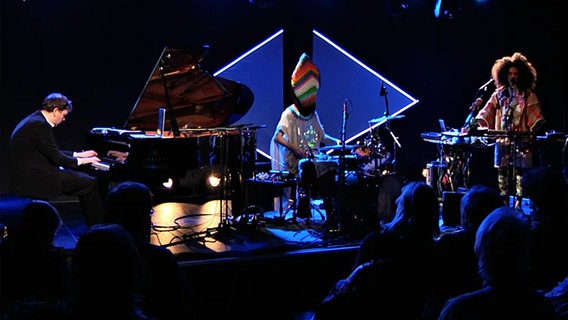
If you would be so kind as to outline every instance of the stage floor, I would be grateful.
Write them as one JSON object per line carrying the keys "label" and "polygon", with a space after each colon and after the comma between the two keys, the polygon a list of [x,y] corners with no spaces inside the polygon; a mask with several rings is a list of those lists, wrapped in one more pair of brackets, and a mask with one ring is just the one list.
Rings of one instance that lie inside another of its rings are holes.
{"label": "stage floor", "polygon": [[[333,284],[339,279],[349,274],[361,239],[341,234],[325,226],[326,214],[324,209],[313,210],[310,219],[298,218],[294,221],[291,210],[283,217],[276,211],[268,211],[261,214],[252,210],[250,216],[225,217],[225,204],[217,199],[203,204],[168,202],[155,205],[152,219],[154,226],[151,232],[151,242],[168,247],[176,256],[191,285],[191,291],[195,293],[190,302],[194,319],[225,319],[229,316],[251,319],[272,319],[295,320],[311,319],[312,310],[325,296]],[[86,228],[77,202],[55,204],[61,215],[63,225],[56,238],[56,245],[73,250],[78,238]]]}
{"label": "stage floor", "polygon": [[[231,202],[224,200],[212,200],[201,204],[178,202],[166,202],[155,205],[152,217],[151,242],[166,247],[172,251],[180,261],[191,260],[190,261],[223,258],[258,257],[264,255],[282,254],[293,251],[335,249],[339,246],[350,247],[358,247],[363,231],[356,234],[345,234],[338,225],[329,223],[326,212],[317,200],[313,201],[310,216],[305,218],[295,217],[293,210],[284,210],[283,215],[276,211],[263,212],[261,208],[251,207],[246,213],[233,218],[231,214]],[[77,239],[87,229],[77,201],[53,203],[60,212],[63,224],[56,237],[55,245],[70,250],[74,249]]]}

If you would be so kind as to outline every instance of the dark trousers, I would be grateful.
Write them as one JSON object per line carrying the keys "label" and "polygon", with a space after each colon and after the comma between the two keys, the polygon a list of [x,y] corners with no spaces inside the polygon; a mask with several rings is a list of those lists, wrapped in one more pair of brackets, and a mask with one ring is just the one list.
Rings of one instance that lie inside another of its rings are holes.
{"label": "dark trousers", "polygon": [[103,223],[105,219],[105,210],[97,178],[83,172],[65,169],[61,170],[62,180],[62,193],[66,195],[77,196],[79,199],[84,218],[87,226],[99,223]]}

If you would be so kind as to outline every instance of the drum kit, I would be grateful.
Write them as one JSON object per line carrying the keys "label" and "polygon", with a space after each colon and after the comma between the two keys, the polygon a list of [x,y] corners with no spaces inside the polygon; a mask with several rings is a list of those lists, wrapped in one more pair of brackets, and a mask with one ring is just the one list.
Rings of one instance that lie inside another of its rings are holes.
{"label": "drum kit", "polygon": [[[336,194],[336,200],[339,210],[339,220],[350,225],[350,229],[354,232],[359,229],[364,232],[368,227],[376,225],[378,221],[390,222],[394,215],[394,202],[400,191],[402,182],[395,168],[396,148],[399,144],[388,126],[390,120],[403,118],[405,116],[397,115],[395,116],[385,116],[369,121],[369,131],[362,139],[353,144],[344,144],[321,147],[320,151],[332,156],[339,163],[338,180],[340,190]],[[395,139],[394,149],[391,150],[382,138],[383,128],[374,124],[387,122],[384,129]]]}
{"label": "drum kit", "polygon": [[[378,132],[378,128],[371,128],[366,136],[355,144],[347,145],[333,145],[321,147],[320,151],[330,154],[334,159],[345,162],[344,168],[347,175],[351,176],[355,175],[358,180],[364,180],[376,178],[392,173],[395,171],[392,165],[395,161],[394,157],[385,145]],[[369,120],[369,124],[379,123],[395,119],[399,119],[405,117],[402,115],[386,116]]]}

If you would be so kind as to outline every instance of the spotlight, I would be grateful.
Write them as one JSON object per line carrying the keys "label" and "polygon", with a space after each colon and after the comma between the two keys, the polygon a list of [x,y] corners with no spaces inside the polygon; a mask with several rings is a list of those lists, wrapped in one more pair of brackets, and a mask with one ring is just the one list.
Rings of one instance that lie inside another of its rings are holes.
{"label": "spotlight", "polygon": [[208,175],[207,181],[208,185],[212,188],[216,188],[219,187],[221,180],[217,175],[213,174],[212,173],[209,177]]}
{"label": "spotlight", "polygon": [[255,5],[256,5],[261,8],[264,9],[274,6],[276,4],[277,0],[249,0],[249,3]]}
{"label": "spotlight", "polygon": [[385,3],[385,11],[390,15],[394,17],[400,17],[402,16],[408,11],[409,7],[409,3],[405,0],[386,0]]}
{"label": "spotlight", "polygon": [[461,7],[460,0],[436,0],[434,10],[434,16],[437,18],[450,20],[456,17],[461,11]]}
{"label": "spotlight", "polygon": [[162,182],[162,186],[167,189],[172,189],[174,185],[174,182],[172,178],[168,178],[166,181]]}

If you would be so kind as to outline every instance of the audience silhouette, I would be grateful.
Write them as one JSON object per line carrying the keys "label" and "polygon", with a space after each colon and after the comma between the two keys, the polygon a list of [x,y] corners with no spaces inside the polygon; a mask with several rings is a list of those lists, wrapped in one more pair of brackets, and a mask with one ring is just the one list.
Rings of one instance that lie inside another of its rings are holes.
{"label": "audience silhouette", "polygon": [[79,238],[72,255],[71,269],[73,294],[67,302],[71,313],[74,319],[88,320],[93,319],[127,319],[136,320],[153,319],[144,315],[138,306],[137,294],[141,280],[143,268],[140,255],[133,238],[123,227],[117,224],[97,224],[88,228]]}
{"label": "audience silhouette", "polygon": [[[338,280],[314,309],[313,319],[361,318],[380,310],[381,319],[501,319],[506,318],[539,319],[568,319],[568,266],[563,254],[568,251],[568,182],[562,172],[544,165],[525,172],[522,180],[524,196],[530,198],[531,210],[529,214],[504,206],[498,191],[485,185],[474,185],[462,196],[460,204],[460,227],[454,232],[439,234],[440,206],[435,190],[423,181],[412,181],[405,184],[396,200],[396,211],[393,220],[382,224],[364,237],[358,250],[353,269],[346,278]],[[20,221],[0,245],[0,261],[2,320],[33,319],[86,319],[115,318],[139,320],[186,319],[194,317],[188,303],[191,299],[189,284],[175,256],[168,248],[151,243],[153,203],[152,193],[145,184],[126,180],[112,188],[106,198],[106,223],[90,226],[80,237],[72,254],[54,245],[54,238],[61,224],[59,213],[53,205],[43,200],[31,200],[23,210]]]}
{"label": "audience silhouette", "polygon": [[449,299],[440,313],[438,320],[455,319],[557,319],[557,315],[551,302],[546,299],[544,295],[530,287],[527,266],[530,258],[530,227],[527,220],[512,208],[503,206],[494,210],[486,217],[477,230],[474,249],[478,259],[479,273],[484,282],[484,287]]}
{"label": "audience silhouette", "polygon": [[[382,258],[389,258],[393,255],[405,255],[409,253],[422,252],[423,248],[429,253],[435,240],[439,235],[439,217],[440,213],[438,200],[432,188],[422,181],[412,181],[405,184],[395,202],[396,208],[395,215],[391,221],[380,226],[366,235],[361,242],[355,262],[355,269],[363,263]],[[397,247],[393,247],[391,241],[395,241]]]}
{"label": "audience silhouette", "polygon": [[522,182],[524,195],[530,199],[532,206],[532,212],[530,212],[532,245],[531,254],[531,278],[533,287],[547,291],[564,279],[568,274],[568,262],[565,255],[568,250],[568,185],[562,171],[546,166],[540,166],[525,172]]}
{"label": "audience silhouette", "polygon": [[66,305],[54,300],[42,298],[28,298],[18,301],[3,315],[2,320],[53,320],[55,319],[60,320],[73,320],[73,319],[67,309]]}
{"label": "audience silhouette", "polygon": [[2,310],[9,310],[12,305],[23,299],[34,299],[46,301],[55,301],[69,294],[69,255],[65,250],[54,245],[54,238],[60,227],[61,221],[59,213],[55,207],[48,202],[41,200],[31,200],[23,210],[18,225],[11,230],[1,247],[0,261]]}
{"label": "audience silhouette", "polygon": [[[314,310],[314,319],[366,318],[370,315],[376,315],[379,309],[381,319],[418,319],[433,278],[433,269],[435,265],[433,250],[435,239],[439,233],[439,203],[435,191],[424,182],[412,181],[404,185],[401,193],[396,202],[396,212],[393,220],[385,224],[382,230],[370,233],[363,241],[357,259],[358,265],[346,279],[340,279],[329,292],[327,296]],[[404,307],[399,307],[403,303]]]}
{"label": "audience silhouette", "polygon": [[125,181],[112,188],[107,196],[107,222],[119,224],[125,228],[133,237],[136,243],[142,259],[144,270],[144,275],[141,287],[142,300],[140,305],[145,314],[156,319],[174,319],[178,317],[188,318],[191,313],[187,309],[187,301],[189,294],[189,288],[185,277],[173,253],[167,248],[149,243],[152,225],[151,220],[151,215],[153,211],[152,195],[150,189],[142,183],[131,181]]}
{"label": "audience silhouette", "polygon": [[553,305],[560,320],[568,320],[568,276],[549,291],[545,293],[545,297],[551,301]]}
{"label": "audience silhouette", "polygon": [[462,197],[460,201],[460,227],[457,232],[442,234],[436,245],[436,251],[438,268],[436,270],[437,274],[429,295],[422,317],[424,319],[436,319],[447,299],[463,293],[482,288],[482,281],[478,274],[477,259],[474,250],[475,234],[483,219],[495,209],[504,205],[498,190],[481,184],[470,187]]}

